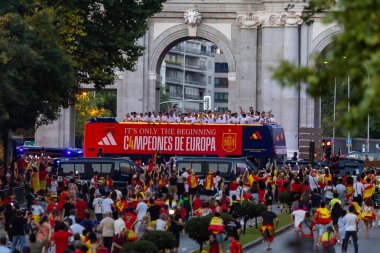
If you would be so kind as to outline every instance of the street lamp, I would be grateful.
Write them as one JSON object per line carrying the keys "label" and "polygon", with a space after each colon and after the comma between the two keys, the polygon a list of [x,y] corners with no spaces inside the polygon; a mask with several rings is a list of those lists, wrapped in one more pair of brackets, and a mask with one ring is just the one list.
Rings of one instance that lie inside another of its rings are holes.
{"label": "street lamp", "polygon": [[[370,127],[369,122],[370,124],[370,117],[368,112],[367,117],[367,138],[366,143],[367,149],[366,147],[367,152],[369,152],[370,146]],[[370,78],[368,66],[364,63],[363,64],[363,65],[365,68],[367,72],[367,78],[368,82],[367,84],[369,88],[370,85]]]}

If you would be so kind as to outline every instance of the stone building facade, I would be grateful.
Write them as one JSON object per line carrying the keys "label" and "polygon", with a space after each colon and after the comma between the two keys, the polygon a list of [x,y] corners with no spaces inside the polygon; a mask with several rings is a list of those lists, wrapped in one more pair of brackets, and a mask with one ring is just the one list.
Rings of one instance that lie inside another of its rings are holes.
{"label": "stone building facade", "polygon": [[[272,110],[278,122],[284,126],[288,149],[288,153],[298,150],[298,127],[320,127],[320,100],[310,98],[306,93],[306,85],[301,82],[297,88],[281,87],[272,77],[272,70],[284,59],[299,65],[313,66],[313,56],[318,55],[330,42],[332,36],[341,30],[337,25],[324,25],[321,17],[316,17],[314,23],[309,26],[302,22],[301,13],[304,5],[303,0],[286,1],[282,0],[168,0],[164,5],[163,11],[149,20],[149,30],[140,41],[146,48],[145,54],[139,61],[134,72],[123,72],[113,88],[117,88],[117,112],[119,117],[130,111],[151,111],[159,109],[160,69],[166,53],[176,44],[189,39],[203,39],[214,43],[222,50],[228,66],[228,107],[233,111],[238,111],[239,107],[247,108],[251,106],[260,111]],[[41,127],[36,136],[37,143],[42,144],[71,146],[74,140],[66,139],[61,143],[53,143],[52,134],[63,135],[58,129],[70,130],[65,121],[60,121],[50,126]],[[291,10],[286,10],[289,3],[295,4]]]}

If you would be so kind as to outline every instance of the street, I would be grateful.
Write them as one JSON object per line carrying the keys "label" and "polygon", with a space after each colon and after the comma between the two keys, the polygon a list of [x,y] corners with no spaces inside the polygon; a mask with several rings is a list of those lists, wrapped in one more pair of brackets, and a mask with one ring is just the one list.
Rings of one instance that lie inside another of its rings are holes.
{"label": "street", "polygon": [[[380,238],[380,229],[376,220],[376,226],[371,229],[369,238],[367,239],[364,238],[364,225],[361,221],[359,227],[360,229],[358,242],[359,248],[359,252],[379,252],[373,250],[380,247],[380,241],[377,239]],[[295,253],[295,250],[289,246],[289,242],[290,244],[294,238],[294,231],[289,231],[279,236],[275,237],[274,242],[272,245],[272,252],[291,253]],[[245,252],[250,253],[262,253],[267,252],[267,245],[263,243],[263,244]],[[348,253],[354,252],[353,244],[349,244],[348,249]],[[336,252],[341,252],[341,244],[336,244],[335,248]]]}

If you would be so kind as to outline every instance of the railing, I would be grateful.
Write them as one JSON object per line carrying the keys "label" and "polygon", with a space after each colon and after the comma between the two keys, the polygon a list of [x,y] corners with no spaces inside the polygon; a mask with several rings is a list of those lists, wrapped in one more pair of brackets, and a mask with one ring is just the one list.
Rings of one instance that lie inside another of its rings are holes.
{"label": "railing", "polygon": [[[215,54],[211,52],[207,51],[203,51],[199,49],[189,48],[191,47],[186,47],[185,50],[186,53],[192,54],[203,55],[213,57]],[[184,47],[182,46],[175,46],[169,51],[184,52]]]}
{"label": "railing", "polygon": [[196,65],[186,64],[186,68],[194,69],[199,70],[207,70],[207,67],[203,65]]}
{"label": "railing", "polygon": [[[190,84],[202,86],[206,86],[206,82],[200,79],[196,80],[192,79],[186,79],[185,82],[185,84]],[[172,77],[168,77],[167,75],[166,80],[168,82],[172,82],[181,84],[183,83],[183,79],[182,78]]]}

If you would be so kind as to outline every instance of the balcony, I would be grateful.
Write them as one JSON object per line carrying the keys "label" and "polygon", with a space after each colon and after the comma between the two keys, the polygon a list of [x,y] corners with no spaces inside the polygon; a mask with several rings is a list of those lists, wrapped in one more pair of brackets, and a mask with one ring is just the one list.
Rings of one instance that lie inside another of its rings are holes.
{"label": "balcony", "polygon": [[203,97],[202,97],[198,95],[185,94],[185,98],[188,99],[199,100],[203,100]]}
{"label": "balcony", "polygon": [[[200,79],[186,79],[185,81],[185,85],[186,84],[201,86],[206,86],[206,82]],[[166,82],[174,83],[183,85],[183,78],[174,77],[168,76],[166,76]]]}
{"label": "balcony", "polygon": [[192,69],[204,71],[207,70],[207,67],[203,65],[198,65],[198,64],[196,65],[186,64],[186,68],[188,69]]}
{"label": "balcony", "polygon": [[[206,51],[203,51],[199,49],[197,49],[186,47],[185,52],[189,54],[193,54],[202,56],[206,56],[213,57],[214,55],[214,53]],[[170,51],[178,52],[183,53],[184,51],[184,47],[182,46],[174,46]]]}

